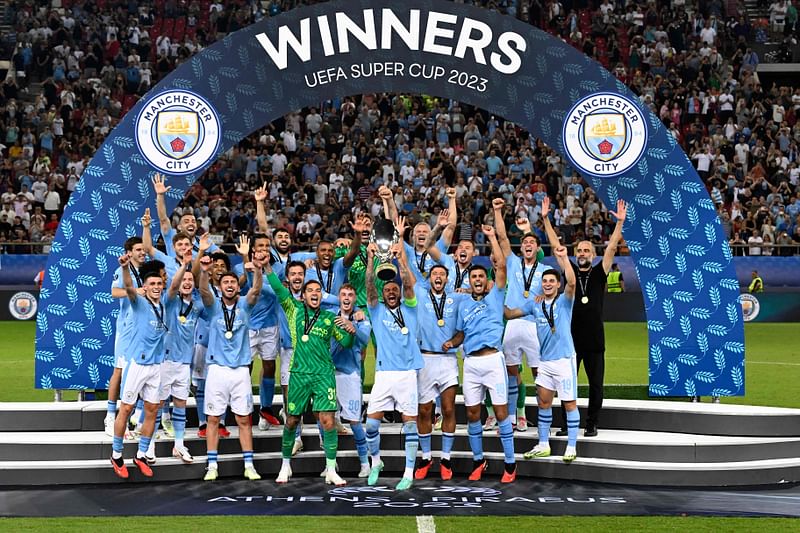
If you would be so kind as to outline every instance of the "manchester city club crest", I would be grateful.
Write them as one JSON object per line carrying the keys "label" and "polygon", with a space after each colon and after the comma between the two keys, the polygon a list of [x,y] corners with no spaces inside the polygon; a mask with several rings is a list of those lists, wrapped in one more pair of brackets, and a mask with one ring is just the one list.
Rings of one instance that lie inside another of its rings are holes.
{"label": "manchester city club crest", "polygon": [[36,314],[37,308],[37,302],[36,298],[33,294],[26,292],[19,292],[14,294],[9,301],[9,310],[12,316],[18,320],[27,320],[32,318]]}
{"label": "manchester city club crest", "polygon": [[152,97],[145,102],[137,118],[135,131],[137,146],[148,162],[161,171],[174,175],[184,175],[192,173],[203,168],[217,156],[221,138],[220,120],[215,110],[207,100],[189,91],[183,90],[170,90]]}
{"label": "manchester city club crest", "polygon": [[644,115],[633,101],[623,96],[612,93],[597,93],[586,97],[577,102],[567,115],[563,130],[563,139],[566,155],[582,174],[597,177],[614,177],[624,174],[637,163],[643,154],[647,143],[647,128]]}

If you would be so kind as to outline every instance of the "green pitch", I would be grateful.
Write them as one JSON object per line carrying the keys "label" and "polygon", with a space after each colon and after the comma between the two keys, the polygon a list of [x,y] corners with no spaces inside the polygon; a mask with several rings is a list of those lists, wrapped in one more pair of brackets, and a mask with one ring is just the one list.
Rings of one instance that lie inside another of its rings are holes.
{"label": "green pitch", "polygon": [[[79,531],[120,529],[145,533],[150,532],[191,533],[208,528],[210,521],[231,530],[250,530],[263,529],[266,525],[273,531],[305,533],[319,528],[322,522],[327,533],[352,532],[355,525],[359,530],[375,532],[412,533],[419,531],[415,517],[370,517],[366,516],[350,517],[341,516],[305,517],[260,516],[256,517],[226,516],[222,517],[128,517],[94,518],[16,519],[0,519],[0,530],[21,532],[44,531],[55,533]],[[685,531],[714,533],[722,531],[789,531],[797,527],[797,520],[770,518],[748,519],[744,518],[666,517],[653,516],[647,517],[474,517],[437,517],[433,520],[438,533],[462,533],[466,531],[480,531],[484,533],[496,533],[508,531],[537,531],[547,528],[552,531],[631,532],[681,532]]]}
{"label": "green pitch", "polygon": [[[747,369],[746,376],[746,396],[722,399],[726,403],[733,403],[800,408],[800,397],[793,391],[800,380],[800,345],[795,341],[800,330],[797,324],[789,323],[745,324]],[[34,389],[34,350],[35,322],[0,322],[0,337],[3,341],[0,351],[0,401],[52,401],[54,392]],[[646,324],[642,323],[606,323],[607,349],[606,354],[606,383],[642,385],[648,383],[647,338]],[[374,358],[370,353],[366,360],[366,384],[371,386],[374,369]],[[531,373],[525,370],[525,382],[532,383]],[[65,392],[65,399],[75,399],[75,392]],[[258,378],[258,372],[254,370],[254,383]],[[585,377],[581,373],[581,383],[585,382]]]}

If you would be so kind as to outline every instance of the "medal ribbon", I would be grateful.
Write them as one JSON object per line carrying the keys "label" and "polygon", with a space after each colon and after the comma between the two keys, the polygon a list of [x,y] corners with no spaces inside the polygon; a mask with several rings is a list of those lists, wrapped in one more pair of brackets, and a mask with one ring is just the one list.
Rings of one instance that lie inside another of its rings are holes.
{"label": "medal ribbon", "polygon": [[557,299],[559,295],[557,295],[550,304],[549,315],[547,311],[545,302],[543,300],[541,304],[542,311],[552,331],[555,329],[554,314],[554,306]]}
{"label": "medal ribbon", "polygon": [[[330,265],[327,271],[327,281],[324,286],[326,292],[330,293],[332,285],[333,277],[333,265]],[[316,270],[318,277],[318,279],[322,284],[323,280],[322,272],[320,268],[319,263],[316,263]]]}
{"label": "medal ribbon", "polygon": [[321,307],[316,310],[314,314],[310,320],[309,319],[308,307],[304,306],[305,319],[304,320],[304,335],[309,335],[315,323],[320,315],[321,311]]}
{"label": "medal ribbon", "polygon": [[236,313],[236,305],[234,305],[232,310],[229,312],[227,306],[221,298],[221,303],[223,311],[226,330],[231,332],[233,331]]}
{"label": "medal ribbon", "polygon": [[388,311],[393,318],[395,322],[401,329],[406,327],[401,308],[399,305],[397,308],[397,312],[387,307]]}
{"label": "medal ribbon", "polygon": [[159,303],[158,309],[149,298],[146,298],[158,320],[160,324],[164,327],[165,331],[169,331],[168,327],[164,321],[164,308],[162,303],[160,301]]}
{"label": "medal ribbon", "polygon": [[538,265],[538,260],[534,262],[534,263],[530,271],[530,274],[526,274],[525,263],[524,258],[521,258],[521,265],[524,281],[524,291],[529,292],[530,290],[535,272]]}
{"label": "medal ribbon", "polygon": [[588,283],[592,270],[591,266],[588,273],[585,277],[580,275],[580,270],[579,272],[578,279],[581,290],[581,296],[587,296],[586,290],[588,286]]}
{"label": "medal ribbon", "polygon": [[443,291],[440,301],[438,303],[431,289],[428,292],[430,300],[433,306],[437,320],[442,320],[444,315],[444,311],[446,295]]}
{"label": "medal ribbon", "polygon": [[416,252],[415,250],[415,256],[417,265],[419,270],[421,274],[425,275],[425,264],[427,259],[428,253],[427,251],[423,252],[419,257]]}
{"label": "medal ribbon", "polygon": [[180,305],[179,316],[186,318],[188,314],[192,311],[193,307],[193,301],[190,301],[189,305],[188,306],[184,311],[183,306],[183,299],[180,299]]}
{"label": "medal ribbon", "polygon": [[129,269],[133,276],[136,281],[138,287],[142,287],[142,281],[137,268],[130,264]]}

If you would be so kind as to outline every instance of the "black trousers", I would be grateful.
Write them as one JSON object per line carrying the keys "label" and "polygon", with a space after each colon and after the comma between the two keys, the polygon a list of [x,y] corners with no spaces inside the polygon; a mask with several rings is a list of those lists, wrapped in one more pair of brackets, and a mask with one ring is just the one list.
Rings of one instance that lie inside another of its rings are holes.
{"label": "black trousers", "polygon": [[[586,373],[589,384],[589,398],[586,425],[594,424],[596,427],[599,423],[599,417],[603,402],[604,394],[603,388],[604,380],[604,370],[605,364],[604,351],[583,351],[577,352],[577,369],[579,372],[582,362]],[[566,418],[566,411],[562,409],[562,428],[566,429],[567,425]]]}

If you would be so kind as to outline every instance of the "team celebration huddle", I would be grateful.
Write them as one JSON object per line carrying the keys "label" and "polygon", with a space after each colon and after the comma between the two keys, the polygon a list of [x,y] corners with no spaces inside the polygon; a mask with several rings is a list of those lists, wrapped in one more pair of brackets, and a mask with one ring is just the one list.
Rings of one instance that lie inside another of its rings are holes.
{"label": "team celebration huddle", "polygon": [[[446,206],[430,225],[423,221],[411,227],[395,206],[393,194],[386,186],[376,191],[383,209],[356,215],[350,239],[317,242],[315,252],[293,252],[292,236],[286,229],[269,227],[265,209],[266,185],[255,191],[257,232],[240,236],[235,249],[242,262],[234,261],[199,231],[194,215],[184,215],[173,229],[164,199],[169,188],[163,176],[153,177],[160,228],[167,254],[154,247],[149,209],[142,215],[142,235],[126,240],[111,293],[119,302],[115,347],[116,367],[110,384],[106,432],[114,437],[111,464],[118,477],[129,477],[122,451],[132,423],[140,437],[133,464],[144,476],[153,476],[155,432],[161,424],[174,432],[173,456],[186,463],[195,461],[185,445],[187,401],[192,387],[200,425],[197,435],[206,439],[208,464],[204,480],[218,479],[218,438],[231,435],[224,425],[229,409],[235,418],[247,480],[262,479],[253,463],[253,360],[261,359],[259,430],[282,425],[282,464],[275,481],[286,484],[292,478],[291,457],[301,449],[302,416],[310,411],[317,421],[326,460],[324,482],[338,486],[346,484],[337,471],[338,435],[343,423],[350,426],[361,465],[358,476],[375,486],[383,471],[380,425],[394,411],[401,413],[406,467],[396,489],[401,490],[428,476],[433,457],[431,436],[436,412],[442,414],[439,474],[444,481],[460,474],[479,481],[488,465],[482,449],[484,434],[494,439],[496,425],[504,456],[503,483],[516,479],[514,431],[526,431],[523,357],[536,378],[539,444],[523,454],[526,459],[549,457],[554,396],[561,402],[565,416],[558,434],[568,436],[564,462],[575,460],[580,421],[577,406],[577,368],[583,362],[591,385],[584,436],[596,436],[602,396],[604,346],[602,312],[606,281],[622,231],[627,206],[621,200],[612,213],[618,220],[601,259],[595,265],[595,245],[587,240],[575,244],[573,263],[550,221],[550,200],[542,202],[543,227],[558,268],[544,265],[540,239],[525,218],[514,222],[522,233],[517,254],[505,228],[503,198],[492,200],[493,223],[479,228],[490,251],[490,262],[478,261],[476,242],[454,239],[458,218],[455,188],[444,191]],[[454,473],[451,455],[456,429],[456,390],[461,385],[473,462],[470,472]],[[362,407],[365,358],[375,355],[375,373],[364,420]],[[283,392],[283,410],[272,411],[277,378]],[[481,418],[484,403],[490,415],[484,424]],[[463,376],[459,376],[459,356],[463,361]]]}

